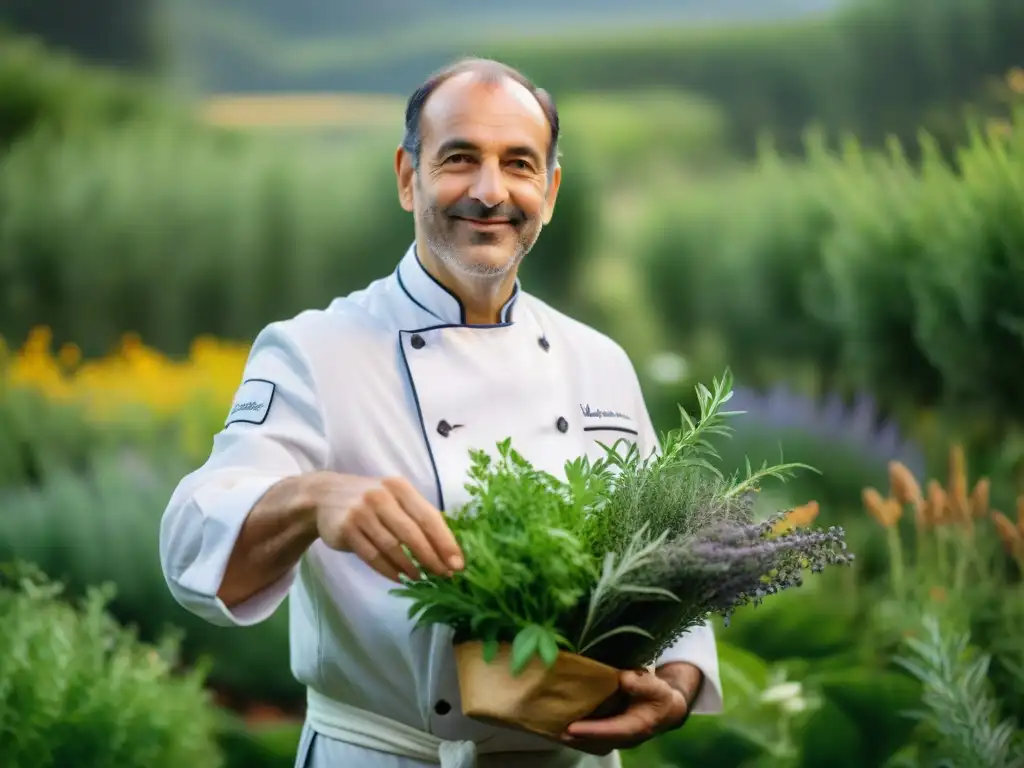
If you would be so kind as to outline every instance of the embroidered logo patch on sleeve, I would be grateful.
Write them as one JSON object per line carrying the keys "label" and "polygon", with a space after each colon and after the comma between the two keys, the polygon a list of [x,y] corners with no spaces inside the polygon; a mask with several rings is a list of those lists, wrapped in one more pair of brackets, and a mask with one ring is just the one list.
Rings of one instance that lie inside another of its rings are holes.
{"label": "embroidered logo patch on sleeve", "polygon": [[233,423],[241,423],[263,424],[267,417],[275,394],[275,384],[269,381],[258,379],[248,379],[242,383],[237,392],[229,414],[225,423],[225,427]]}

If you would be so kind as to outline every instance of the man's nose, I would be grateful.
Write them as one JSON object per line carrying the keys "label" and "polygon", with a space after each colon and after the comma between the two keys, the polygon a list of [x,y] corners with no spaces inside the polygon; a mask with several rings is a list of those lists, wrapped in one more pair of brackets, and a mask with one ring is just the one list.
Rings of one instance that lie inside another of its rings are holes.
{"label": "man's nose", "polygon": [[488,207],[492,208],[507,201],[508,193],[498,162],[484,162],[479,165],[479,169],[470,192],[471,196]]}

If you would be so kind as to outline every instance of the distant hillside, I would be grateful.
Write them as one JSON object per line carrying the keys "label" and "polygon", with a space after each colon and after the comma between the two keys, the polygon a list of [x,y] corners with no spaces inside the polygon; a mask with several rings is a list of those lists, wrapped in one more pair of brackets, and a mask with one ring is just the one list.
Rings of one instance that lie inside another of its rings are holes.
{"label": "distant hillside", "polygon": [[213,6],[203,0],[180,0],[182,13],[178,23],[187,77],[205,92],[239,92],[293,90],[406,93],[432,69],[486,41],[514,39],[519,36],[571,35],[599,28],[649,27],[664,24],[751,23],[782,20],[833,10],[844,0],[635,0],[631,3],[609,0],[522,0],[512,9],[502,4],[483,4],[466,0],[372,0],[368,2],[339,2],[332,0],[234,0]]}

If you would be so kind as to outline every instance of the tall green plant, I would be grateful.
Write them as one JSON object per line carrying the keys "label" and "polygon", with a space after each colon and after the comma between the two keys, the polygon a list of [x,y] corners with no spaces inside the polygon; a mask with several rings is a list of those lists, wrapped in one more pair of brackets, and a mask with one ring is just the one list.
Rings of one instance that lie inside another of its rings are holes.
{"label": "tall green plant", "polygon": [[723,355],[744,383],[767,383],[782,370],[812,361],[830,377],[835,374],[842,349],[841,328],[826,322],[814,312],[827,299],[820,253],[823,241],[833,228],[830,201],[834,193],[828,175],[818,167],[799,167],[766,150],[755,167],[744,173],[689,188],[658,203],[640,234],[646,292],[651,296],[673,342],[694,350],[706,334],[723,344]]}
{"label": "tall green plant", "polygon": [[887,582],[867,590],[872,602],[872,632],[867,636],[885,652],[893,652],[904,635],[917,631],[923,616],[930,615],[971,635],[975,643],[995,661],[986,671],[1010,717],[1024,718],[1024,653],[1018,640],[1024,623],[1024,586],[1008,553],[1007,532],[996,525],[1006,517],[990,507],[990,481],[982,477],[970,487],[964,451],[958,445],[950,450],[950,473],[946,485],[931,479],[925,491],[907,469],[895,462],[891,468],[890,492],[886,497],[871,488],[864,490],[865,507],[884,530],[888,544],[890,570]]}
{"label": "tall green plant", "polygon": [[912,290],[917,311],[915,329],[930,360],[942,374],[945,395],[953,409],[998,421],[1010,414],[1019,419],[1024,412],[1024,404],[1019,385],[1019,369],[1007,361],[1024,350],[1024,189],[1019,181],[1024,177],[1024,105],[1020,106],[1008,135],[973,130],[970,142],[958,152],[955,167],[941,161],[934,150],[929,151],[921,174],[925,189],[915,216],[914,229],[922,243],[920,268],[913,272]]}
{"label": "tall green plant", "polygon": [[215,739],[216,719],[203,683],[204,670],[198,669],[183,675],[176,674],[176,642],[170,639],[158,646],[143,645],[105,611],[110,591],[91,589],[77,606],[61,600],[61,585],[42,577],[33,569],[7,567],[0,582],[0,734],[0,750],[5,768],[110,768],[168,768],[188,765],[197,768],[219,768],[222,763]]}
{"label": "tall green plant", "polygon": [[[328,302],[390,274],[414,238],[412,217],[398,205],[391,159],[395,143],[378,138],[342,146],[223,136],[194,127],[149,120],[117,130],[88,131],[62,138],[49,131],[35,134],[0,161],[0,331],[16,348],[34,325],[52,327],[56,344],[75,342],[86,355],[105,354],[128,330],[165,352],[183,355],[196,337],[204,334],[249,340],[264,324]],[[570,298],[577,271],[586,255],[594,221],[593,191],[582,165],[566,171],[557,213],[522,268],[523,287],[547,300]]]}
{"label": "tall green plant", "polygon": [[918,752],[936,763],[961,768],[1021,768],[1024,764],[1024,732],[1012,718],[1000,719],[1000,702],[993,697],[986,678],[992,657],[971,648],[969,634],[957,631],[955,624],[945,624],[932,615],[922,619],[922,637],[907,637],[905,644],[909,653],[897,658],[897,662],[925,685],[922,700],[925,709],[913,714],[926,726]]}
{"label": "tall green plant", "polygon": [[871,391],[886,411],[904,416],[922,408],[936,410],[958,427],[993,441],[1024,422],[1024,406],[1014,361],[1024,348],[1024,284],[1020,279],[1024,239],[1024,201],[1018,180],[1024,176],[1024,108],[1017,108],[1012,120],[974,131],[951,162],[932,137],[921,138],[921,163],[910,163],[907,148],[893,142],[887,152],[866,149],[854,141],[833,152],[819,139],[809,142],[805,163],[784,162],[771,152],[745,174],[675,197],[652,215],[643,244],[648,291],[663,318],[672,341],[696,355],[707,337],[720,341],[724,357],[748,383],[796,376],[810,365],[829,389]]}
{"label": "tall green plant", "polygon": [[288,624],[285,610],[242,635],[225,631],[185,611],[169,593],[158,561],[160,515],[177,480],[187,471],[188,463],[172,450],[150,455],[135,449],[94,454],[83,469],[56,469],[39,488],[8,489],[0,493],[0,561],[11,559],[33,563],[66,585],[68,594],[79,597],[95,584],[110,583],[117,587],[107,609],[119,622],[136,627],[142,639],[154,642],[169,625],[182,629],[181,654],[187,662],[203,661],[209,664],[208,681],[222,692],[241,700],[259,700],[289,707],[302,699],[302,687],[295,681],[288,664]]}

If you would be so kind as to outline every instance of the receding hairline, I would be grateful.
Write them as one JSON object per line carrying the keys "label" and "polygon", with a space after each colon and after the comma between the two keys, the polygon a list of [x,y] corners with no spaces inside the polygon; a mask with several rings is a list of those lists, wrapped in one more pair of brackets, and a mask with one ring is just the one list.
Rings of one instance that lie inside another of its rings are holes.
{"label": "receding hairline", "polygon": [[[430,114],[432,109],[437,110],[438,96],[443,103],[445,98],[458,98],[455,94],[457,89],[481,86],[489,92],[505,89],[512,93],[512,97],[527,111],[542,124],[550,129],[548,118],[543,105],[529,88],[515,78],[501,72],[489,71],[467,70],[452,75],[439,83],[429,98],[424,101],[420,115],[421,123],[421,132],[423,127],[422,120]],[[438,113],[434,112],[431,118],[436,118]],[[445,92],[446,87],[449,91]]]}
{"label": "receding hairline", "polygon": [[466,75],[468,80],[489,85],[498,86],[510,83],[524,89],[533,97],[548,125],[550,145],[548,155],[549,169],[557,163],[559,130],[559,120],[558,111],[553,99],[547,91],[537,86],[523,73],[511,66],[497,60],[475,57],[464,57],[434,72],[410,97],[405,110],[405,136],[402,146],[418,158],[421,141],[421,119],[431,96],[448,81]]}
{"label": "receding hairline", "polygon": [[421,87],[428,89],[419,105],[421,111],[427,105],[430,97],[449,81],[463,77],[470,81],[476,81],[488,86],[497,86],[511,83],[529,92],[545,116],[553,103],[547,92],[537,86],[521,72],[513,67],[497,60],[474,57],[465,57],[435,72]]}

